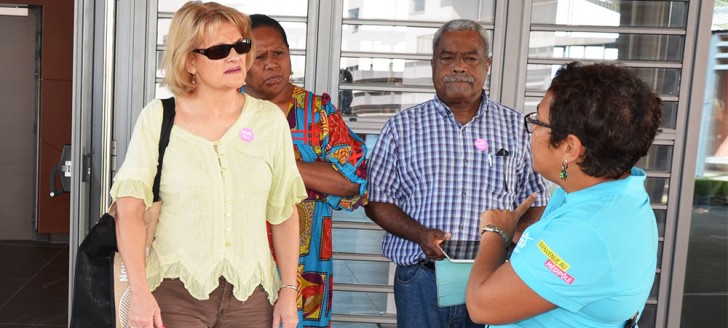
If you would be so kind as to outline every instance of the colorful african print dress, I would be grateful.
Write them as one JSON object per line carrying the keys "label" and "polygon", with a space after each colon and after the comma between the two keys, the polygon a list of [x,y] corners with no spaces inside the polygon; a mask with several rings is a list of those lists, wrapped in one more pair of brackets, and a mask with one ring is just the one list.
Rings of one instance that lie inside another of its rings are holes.
{"label": "colorful african print dress", "polygon": [[335,169],[350,181],[360,185],[359,194],[348,197],[329,195],[308,189],[308,198],[298,204],[300,227],[300,256],[298,269],[299,289],[298,305],[299,313],[299,327],[330,327],[333,275],[332,250],[332,210],[352,210],[365,203],[366,199],[365,145],[362,139],[355,134],[346,126],[342,116],[333,105],[328,94],[318,96],[300,87],[295,87],[289,108],[288,119],[291,130],[296,158],[305,162],[313,162],[318,161],[331,163]]}

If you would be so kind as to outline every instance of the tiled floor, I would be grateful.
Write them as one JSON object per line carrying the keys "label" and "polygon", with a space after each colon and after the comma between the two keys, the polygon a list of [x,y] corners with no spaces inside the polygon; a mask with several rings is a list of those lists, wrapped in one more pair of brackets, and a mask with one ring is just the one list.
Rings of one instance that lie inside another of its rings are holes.
{"label": "tiled floor", "polygon": [[68,295],[68,245],[26,241],[0,241],[0,328],[14,327],[23,328],[32,328],[67,327]]}

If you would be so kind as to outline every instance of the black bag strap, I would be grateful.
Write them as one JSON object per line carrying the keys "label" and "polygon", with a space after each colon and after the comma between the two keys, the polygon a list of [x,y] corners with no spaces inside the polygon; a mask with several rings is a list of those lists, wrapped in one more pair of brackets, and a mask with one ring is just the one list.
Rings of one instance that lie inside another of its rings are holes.
{"label": "black bag strap", "polygon": [[635,313],[633,317],[628,320],[627,321],[625,324],[625,328],[635,328],[637,325],[637,319],[639,315],[639,311]]}
{"label": "black bag strap", "polygon": [[160,182],[162,170],[165,151],[169,143],[169,140],[172,128],[174,124],[175,110],[175,101],[174,97],[169,97],[171,98],[162,99],[163,109],[163,117],[158,148],[158,164],[153,186],[153,199],[155,203],[161,198],[159,196]]}

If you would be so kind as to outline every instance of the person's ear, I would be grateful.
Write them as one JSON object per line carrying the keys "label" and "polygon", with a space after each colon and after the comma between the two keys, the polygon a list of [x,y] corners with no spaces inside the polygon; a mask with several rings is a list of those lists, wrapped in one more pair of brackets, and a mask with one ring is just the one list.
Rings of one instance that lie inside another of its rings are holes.
{"label": "person's ear", "polygon": [[570,162],[574,162],[581,158],[585,153],[586,149],[579,138],[573,134],[569,134],[566,139],[561,143],[564,148],[564,159]]}
{"label": "person's ear", "polygon": [[194,57],[188,57],[186,61],[185,66],[189,74],[193,75],[197,74],[196,62]]}

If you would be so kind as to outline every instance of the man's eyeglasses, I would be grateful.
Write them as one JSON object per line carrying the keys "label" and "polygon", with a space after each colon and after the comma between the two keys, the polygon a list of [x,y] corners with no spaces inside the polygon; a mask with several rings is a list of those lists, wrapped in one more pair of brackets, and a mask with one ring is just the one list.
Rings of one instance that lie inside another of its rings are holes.
{"label": "man's eyeglasses", "polygon": [[247,53],[251,50],[252,40],[248,38],[244,38],[232,44],[223,44],[217,45],[204,49],[193,49],[192,52],[201,54],[207,57],[211,60],[217,60],[222,59],[228,57],[231,49],[235,49],[236,52],[241,55]]}
{"label": "man's eyeglasses", "polygon": [[542,122],[537,119],[537,112],[533,112],[524,116],[524,126],[528,133],[533,133],[534,125],[543,126],[541,127],[550,128],[552,127],[550,124]]}

